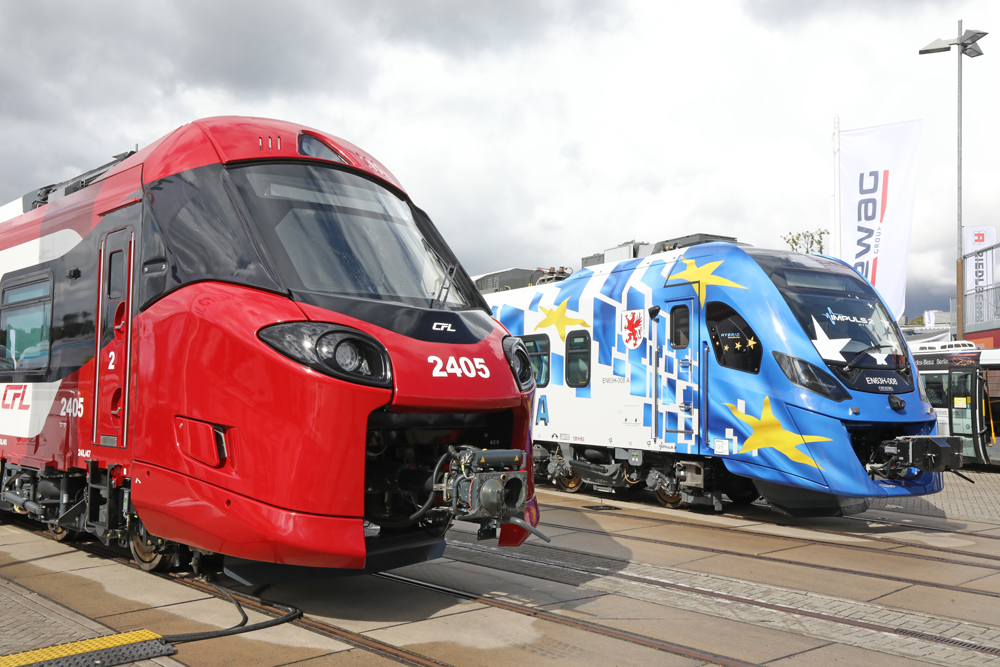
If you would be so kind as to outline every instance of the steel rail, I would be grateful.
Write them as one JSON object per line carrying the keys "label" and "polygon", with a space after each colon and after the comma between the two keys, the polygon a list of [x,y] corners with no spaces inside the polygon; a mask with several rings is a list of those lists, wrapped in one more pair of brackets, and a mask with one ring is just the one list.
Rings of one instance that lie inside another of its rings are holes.
{"label": "steel rail", "polygon": [[475,601],[486,605],[589,632],[677,655],[728,667],[760,667],[755,664],[639,634],[617,629],[578,619],[569,618],[555,613],[505,602],[494,598],[386,572],[373,575],[373,576],[453,596]]}
{"label": "steel rail", "polygon": [[[565,511],[606,516],[669,525],[678,525],[696,529],[770,538],[783,541],[834,547],[871,553],[892,553],[898,556],[916,559],[958,564],[995,570],[1000,570],[1000,556],[991,555],[944,547],[920,544],[892,538],[851,533],[819,528],[807,528],[816,532],[860,539],[864,539],[911,548],[963,556],[998,562],[998,565],[961,561],[928,555],[875,549],[854,544],[847,544],[805,537],[793,537],[729,526],[708,525],[660,517],[639,516],[619,511],[596,511],[583,508],[548,505],[541,505],[540,508],[552,511]],[[765,525],[782,525],[771,523],[761,522]],[[676,546],[687,546],[682,544],[672,543]]]}
{"label": "steel rail", "polygon": [[623,580],[648,586],[677,591],[731,602],[744,604],[763,609],[836,623],[869,630],[924,640],[935,643],[945,644],[992,655],[1000,655],[1000,648],[903,628],[895,628],[819,612],[810,611],[676,583],[616,571],[606,568],[554,561],[490,547],[459,543],[455,544],[448,545],[491,554],[506,559],[541,565],[562,570],[570,570],[589,575]]}

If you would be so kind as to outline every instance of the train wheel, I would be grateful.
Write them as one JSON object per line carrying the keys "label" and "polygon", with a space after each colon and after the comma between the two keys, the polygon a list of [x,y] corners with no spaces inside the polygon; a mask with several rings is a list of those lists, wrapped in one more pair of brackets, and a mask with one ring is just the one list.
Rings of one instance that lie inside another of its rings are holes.
{"label": "train wheel", "polygon": [[158,553],[153,546],[148,546],[144,544],[142,538],[137,534],[132,534],[129,543],[131,553],[136,564],[144,571],[163,571],[168,569],[173,566],[176,554],[171,550],[165,553]]}
{"label": "train wheel", "polygon": [[672,494],[668,494],[662,489],[656,489],[655,494],[658,501],[663,505],[669,508],[676,509],[682,506],[681,493],[679,492]]}
{"label": "train wheel", "polygon": [[559,489],[570,493],[574,493],[578,492],[584,488],[586,484],[578,474],[575,473],[569,476],[555,478],[555,483]]}
{"label": "train wheel", "polygon": [[62,526],[56,525],[49,525],[48,530],[49,534],[58,542],[73,542],[78,538],[79,532],[74,530],[68,529]]}

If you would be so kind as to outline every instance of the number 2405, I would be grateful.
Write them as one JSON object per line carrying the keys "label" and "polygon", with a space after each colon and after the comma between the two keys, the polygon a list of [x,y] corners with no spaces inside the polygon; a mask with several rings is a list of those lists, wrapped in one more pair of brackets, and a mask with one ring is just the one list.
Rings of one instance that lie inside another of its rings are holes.
{"label": "number 2405", "polygon": [[466,376],[472,378],[478,376],[484,378],[490,378],[490,372],[483,358],[476,358],[472,359],[465,357],[459,357],[456,361],[456,357],[449,357],[446,363],[440,357],[434,356],[429,356],[426,361],[435,365],[431,375],[434,377],[447,377],[452,374],[458,377]]}

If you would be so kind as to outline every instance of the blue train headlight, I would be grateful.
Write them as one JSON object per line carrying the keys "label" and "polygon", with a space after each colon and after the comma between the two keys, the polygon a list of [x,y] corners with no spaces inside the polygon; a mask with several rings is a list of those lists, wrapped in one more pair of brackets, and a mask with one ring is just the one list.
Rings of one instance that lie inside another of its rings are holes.
{"label": "blue train headlight", "polygon": [[528,391],[534,387],[534,375],[530,357],[523,342],[518,337],[505,337],[503,341],[503,346],[508,362],[519,388],[523,392]]}
{"label": "blue train headlight", "polygon": [[306,322],[292,322],[268,326],[258,331],[258,337],[278,352],[321,373],[352,382],[388,388],[392,387],[391,366],[387,351],[377,340],[358,330],[333,324]]}
{"label": "blue train headlight", "polygon": [[819,394],[839,403],[852,397],[831,374],[808,362],[774,350],[773,354],[780,368],[792,383]]}

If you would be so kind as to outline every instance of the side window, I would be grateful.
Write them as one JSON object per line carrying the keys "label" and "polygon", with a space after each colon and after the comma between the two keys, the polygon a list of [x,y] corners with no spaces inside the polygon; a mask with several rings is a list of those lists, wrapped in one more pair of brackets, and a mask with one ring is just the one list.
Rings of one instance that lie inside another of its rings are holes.
{"label": "side window", "polygon": [[110,299],[120,299],[123,293],[124,277],[124,252],[119,250],[112,253],[109,258],[109,267],[107,279],[107,297]]}
{"label": "side window", "polygon": [[3,287],[0,302],[0,372],[25,371],[40,371],[48,368],[52,301],[51,278],[43,277]]}
{"label": "side window", "polygon": [[542,333],[541,335],[525,336],[520,337],[528,352],[533,370],[536,384],[540,388],[548,385],[550,374],[550,348],[548,335]]}
{"label": "side window", "polygon": [[738,313],[728,305],[717,302],[709,302],[706,307],[705,315],[716,359],[721,366],[755,374],[759,372],[763,353],[762,346],[754,331]]}
{"label": "side window", "polygon": [[689,343],[689,311],[688,306],[684,305],[673,306],[670,312],[670,346],[674,349],[683,349],[688,347]]}
{"label": "side window", "polygon": [[590,348],[591,339],[588,331],[573,331],[566,336],[565,378],[567,386],[571,387],[580,388],[588,386],[590,382],[590,369],[591,359]]}
{"label": "side window", "polygon": [[921,374],[920,378],[923,382],[928,399],[933,407],[940,408],[945,408],[949,407],[949,377],[948,373],[931,373],[929,374]]}

